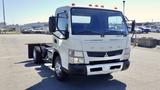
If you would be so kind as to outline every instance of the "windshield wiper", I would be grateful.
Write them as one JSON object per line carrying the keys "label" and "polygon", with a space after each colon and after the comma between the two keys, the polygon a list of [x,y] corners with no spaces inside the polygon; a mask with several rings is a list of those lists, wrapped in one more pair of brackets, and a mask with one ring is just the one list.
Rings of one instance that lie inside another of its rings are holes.
{"label": "windshield wiper", "polygon": [[128,34],[124,31],[114,31],[110,30],[110,31],[105,32],[105,34],[118,35],[128,36],[126,35]]}
{"label": "windshield wiper", "polygon": [[102,35],[102,33],[93,31],[86,30],[88,31],[82,31],[77,33],[82,34],[93,34]]}

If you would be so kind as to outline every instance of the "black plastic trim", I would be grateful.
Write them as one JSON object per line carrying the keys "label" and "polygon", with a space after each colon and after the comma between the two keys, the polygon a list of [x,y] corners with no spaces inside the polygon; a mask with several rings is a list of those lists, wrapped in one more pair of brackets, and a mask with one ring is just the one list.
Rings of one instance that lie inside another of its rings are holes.
{"label": "black plastic trim", "polygon": [[[68,69],[69,70],[65,69],[64,68],[65,72],[66,72],[71,75],[78,75],[83,76],[87,76],[87,65],[89,64],[69,64]],[[121,60],[123,61],[119,61],[119,62],[123,62],[122,72],[124,70],[125,70],[129,68],[130,64],[129,60]],[[97,71],[102,69],[98,68],[97,68],[92,70],[94,71],[98,70]],[[117,66],[116,68],[118,68]],[[115,63],[116,63],[116,62],[115,61]],[[118,62],[117,62],[117,63],[118,63]]]}
{"label": "black plastic trim", "polygon": [[128,69],[130,65],[130,61],[128,60],[124,60],[123,63],[122,71],[127,70]]}
{"label": "black plastic trim", "polygon": [[121,55],[123,51],[123,49],[119,50],[110,51],[102,52],[97,52],[91,51],[93,52],[88,51],[87,54],[89,57],[105,57],[106,53],[110,58],[112,56]]}
{"label": "black plastic trim", "polygon": [[116,63],[120,62],[120,59],[115,59],[113,60],[107,60],[95,61],[90,61],[89,64],[90,65],[103,64],[112,63]]}
{"label": "black plastic trim", "polygon": [[87,74],[87,68],[85,64],[77,64],[79,65],[73,64],[69,64],[68,68],[69,66],[69,74],[74,75],[81,75],[86,76]]}

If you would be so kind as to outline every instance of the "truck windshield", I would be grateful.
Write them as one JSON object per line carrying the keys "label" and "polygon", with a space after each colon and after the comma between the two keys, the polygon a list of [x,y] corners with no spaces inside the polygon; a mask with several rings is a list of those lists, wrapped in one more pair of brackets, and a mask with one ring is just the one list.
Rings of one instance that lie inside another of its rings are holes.
{"label": "truck windshield", "polygon": [[72,16],[72,34],[75,35],[126,35],[128,34],[127,25],[125,22],[125,21],[121,12],[112,10],[95,9],[79,8],[72,8],[71,12]]}

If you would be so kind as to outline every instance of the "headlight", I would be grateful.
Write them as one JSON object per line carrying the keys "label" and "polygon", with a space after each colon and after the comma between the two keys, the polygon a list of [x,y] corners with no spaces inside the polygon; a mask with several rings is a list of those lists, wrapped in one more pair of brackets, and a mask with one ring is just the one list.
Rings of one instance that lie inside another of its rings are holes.
{"label": "headlight", "polygon": [[73,50],[69,50],[69,56],[72,57],[82,57],[80,58],[84,57],[83,54],[83,52],[81,51]]}
{"label": "headlight", "polygon": [[84,56],[82,51],[73,50],[69,50],[69,63],[74,64],[83,64],[84,62]]}
{"label": "headlight", "polygon": [[123,59],[129,59],[130,55],[131,48],[130,50],[130,48],[126,48],[125,50],[124,48],[124,55]]}

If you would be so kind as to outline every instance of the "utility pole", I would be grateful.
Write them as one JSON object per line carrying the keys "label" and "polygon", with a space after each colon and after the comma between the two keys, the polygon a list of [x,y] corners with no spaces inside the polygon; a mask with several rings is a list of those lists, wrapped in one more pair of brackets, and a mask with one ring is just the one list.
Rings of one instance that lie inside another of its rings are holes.
{"label": "utility pole", "polygon": [[5,9],[4,0],[2,0],[3,12],[3,16],[4,24],[4,28],[6,26],[5,13]]}
{"label": "utility pole", "polygon": [[125,16],[125,0],[123,0],[123,13]]}

